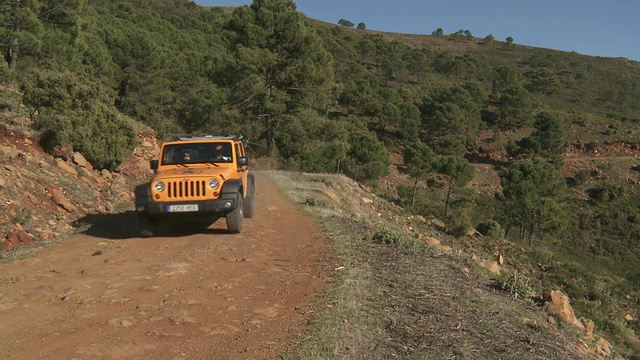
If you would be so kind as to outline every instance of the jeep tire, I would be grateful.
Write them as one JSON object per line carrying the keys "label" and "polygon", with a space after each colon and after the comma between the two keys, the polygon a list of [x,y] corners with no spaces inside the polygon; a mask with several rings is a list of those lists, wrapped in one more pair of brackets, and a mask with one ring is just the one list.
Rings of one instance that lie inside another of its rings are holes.
{"label": "jeep tire", "polygon": [[236,195],[236,205],[235,209],[226,215],[226,221],[229,234],[230,233],[240,233],[242,228],[243,216],[244,218],[243,211],[244,206],[243,203],[243,197],[241,192]]}
{"label": "jeep tire", "polygon": [[138,214],[138,232],[140,236],[145,237],[152,237],[159,234],[159,225],[158,221],[150,218],[144,215]]}
{"label": "jeep tire", "polygon": [[244,218],[253,218],[254,214],[254,210],[255,188],[254,178],[251,174],[247,179],[247,195],[243,203],[243,212]]}

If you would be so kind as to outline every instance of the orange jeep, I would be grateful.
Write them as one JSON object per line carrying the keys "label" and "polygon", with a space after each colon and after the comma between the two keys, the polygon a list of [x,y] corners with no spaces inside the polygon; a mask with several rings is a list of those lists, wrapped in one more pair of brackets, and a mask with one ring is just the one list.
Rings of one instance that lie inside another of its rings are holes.
{"label": "orange jeep", "polygon": [[254,214],[255,183],[253,174],[249,174],[248,159],[241,135],[218,136],[179,137],[162,145],[160,160],[150,160],[150,166],[156,172],[150,183],[137,186],[135,190],[135,204],[142,236],[153,236],[159,232],[160,224],[165,225],[180,222],[195,222],[208,225],[225,216],[228,232],[239,233],[242,227],[243,218],[251,218]]}

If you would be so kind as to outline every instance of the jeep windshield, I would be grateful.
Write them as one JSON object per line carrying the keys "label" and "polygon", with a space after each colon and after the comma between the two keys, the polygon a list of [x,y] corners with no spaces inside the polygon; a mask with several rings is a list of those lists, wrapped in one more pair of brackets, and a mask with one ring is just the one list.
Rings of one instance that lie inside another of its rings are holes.
{"label": "jeep windshield", "polygon": [[162,165],[179,165],[205,163],[228,163],[232,162],[232,155],[231,144],[227,142],[208,142],[200,143],[190,142],[188,143],[181,143],[166,145],[163,149],[162,158]]}

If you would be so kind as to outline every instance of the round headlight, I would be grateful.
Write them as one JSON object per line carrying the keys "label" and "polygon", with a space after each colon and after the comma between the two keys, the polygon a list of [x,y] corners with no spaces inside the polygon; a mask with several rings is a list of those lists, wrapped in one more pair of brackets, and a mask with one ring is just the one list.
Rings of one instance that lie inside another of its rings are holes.
{"label": "round headlight", "polygon": [[215,179],[211,179],[208,181],[208,185],[210,189],[215,190],[219,188],[219,181]]}
{"label": "round headlight", "polygon": [[162,181],[158,181],[153,184],[153,188],[158,192],[161,192],[165,190],[165,185]]}

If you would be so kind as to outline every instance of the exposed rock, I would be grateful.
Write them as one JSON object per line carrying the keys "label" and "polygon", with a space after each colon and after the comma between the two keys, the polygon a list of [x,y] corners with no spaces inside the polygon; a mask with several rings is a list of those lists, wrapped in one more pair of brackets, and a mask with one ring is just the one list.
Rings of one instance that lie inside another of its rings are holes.
{"label": "exposed rock", "polygon": [[568,297],[560,291],[554,290],[547,290],[544,294],[544,298],[545,304],[550,311],[560,316],[564,321],[581,329],[586,330],[582,323],[577,319],[576,319],[574,311],[571,305]]}
{"label": "exposed rock", "polygon": [[136,163],[138,170],[139,171],[141,171],[145,173],[149,173],[149,174],[153,173],[153,170],[151,170],[149,161],[143,160],[141,160]]}
{"label": "exposed rock", "polygon": [[25,126],[26,127],[30,127],[33,123],[29,118],[23,117],[15,117],[17,118],[13,118],[11,122],[15,125]]}
{"label": "exposed rock", "polygon": [[595,329],[595,325],[594,321],[585,318],[581,318],[580,320],[585,329],[586,335],[592,335]]}
{"label": "exposed rock", "polygon": [[8,146],[0,145],[0,155],[3,155],[10,158],[13,158],[18,156],[18,150],[14,147],[16,146]]}
{"label": "exposed rock", "polygon": [[501,268],[496,261],[488,261],[478,260],[477,262],[479,266],[480,266],[486,269],[493,274],[497,275],[501,274],[502,270]]}
{"label": "exposed rock", "polygon": [[42,230],[38,232],[38,237],[43,240],[49,240],[53,238],[53,234],[52,231],[48,230]]}
{"label": "exposed rock", "polygon": [[6,251],[10,251],[12,249],[17,246],[27,246],[33,244],[35,240],[33,237],[22,230],[18,230],[8,234],[6,240],[0,244],[0,250]]}
{"label": "exposed rock", "polygon": [[473,237],[483,235],[473,227],[466,232],[466,236]]}
{"label": "exposed rock", "polygon": [[108,180],[112,180],[113,178],[112,174],[106,169],[102,169],[100,172],[100,173],[103,178]]}
{"label": "exposed rock", "polygon": [[88,170],[93,170],[93,167],[86,159],[82,154],[78,152],[74,152],[71,158],[73,163],[83,168],[90,169]]}
{"label": "exposed rock", "polygon": [[77,211],[77,209],[65,196],[59,189],[51,188],[47,189],[52,196],[52,199],[56,205],[60,206],[61,207],[69,213]]}
{"label": "exposed rock", "polygon": [[609,357],[611,354],[611,346],[610,342],[603,338],[600,338],[596,343],[596,354],[605,357]]}
{"label": "exposed rock", "polygon": [[59,147],[61,146],[57,146],[53,149],[52,153],[56,158],[60,158],[64,161],[68,161],[70,159],[71,155],[71,151],[65,148]]}
{"label": "exposed rock", "polygon": [[429,244],[442,251],[450,251],[453,249],[452,248],[446,245],[442,245],[440,241],[440,240],[431,237],[419,235],[419,239]]}
{"label": "exposed rock", "polygon": [[6,240],[5,240],[1,242],[0,243],[0,250],[5,251],[11,251],[12,248],[13,250],[13,244]]}
{"label": "exposed rock", "polygon": [[66,162],[59,158],[58,158],[54,161],[56,161],[56,165],[62,170],[66,172],[75,176],[78,176],[78,174],[76,170],[72,167],[66,163]]}
{"label": "exposed rock", "polygon": [[[18,215],[18,213],[13,208],[9,208],[7,211],[7,215],[12,219],[16,218]],[[11,204],[10,202],[9,204]]]}
{"label": "exposed rock", "polygon": [[336,204],[341,204],[342,201],[341,200],[333,191],[329,190],[323,190],[323,193],[328,197]]}
{"label": "exposed rock", "polygon": [[21,171],[18,168],[12,165],[7,164],[7,165],[4,166],[4,169],[14,173],[18,173]]}
{"label": "exposed rock", "polygon": [[126,185],[126,179],[122,176],[114,176],[113,183],[118,186],[121,187],[125,187]]}
{"label": "exposed rock", "polygon": [[434,220],[431,220],[432,225],[434,225],[437,229],[442,230],[443,230],[447,227],[446,226],[443,221],[436,219],[432,219]]}

